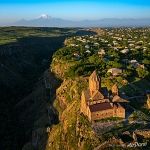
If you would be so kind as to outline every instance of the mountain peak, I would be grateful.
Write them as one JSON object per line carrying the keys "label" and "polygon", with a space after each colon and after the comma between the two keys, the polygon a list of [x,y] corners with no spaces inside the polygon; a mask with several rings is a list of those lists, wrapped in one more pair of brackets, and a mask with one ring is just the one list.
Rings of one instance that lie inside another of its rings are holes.
{"label": "mountain peak", "polygon": [[42,26],[47,27],[141,27],[148,26],[149,28],[150,22],[150,18],[144,19],[132,19],[125,18],[127,19],[108,18],[96,20],[88,20],[74,21],[66,20],[59,18],[54,18],[46,14],[43,14],[38,17],[34,19],[28,20],[21,20],[17,22],[16,22],[12,25],[19,26],[25,26],[44,27]]}
{"label": "mountain peak", "polygon": [[42,14],[37,18],[42,19],[50,19],[51,17],[49,15],[45,14]]}

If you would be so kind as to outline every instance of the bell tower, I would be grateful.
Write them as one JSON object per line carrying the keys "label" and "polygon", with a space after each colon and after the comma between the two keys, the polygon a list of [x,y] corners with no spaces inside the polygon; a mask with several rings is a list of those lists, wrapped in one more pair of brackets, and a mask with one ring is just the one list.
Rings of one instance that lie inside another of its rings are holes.
{"label": "bell tower", "polygon": [[98,90],[98,92],[101,88],[101,80],[98,76],[96,70],[91,74],[91,76],[89,78],[89,85],[90,93],[92,96],[94,92]]}

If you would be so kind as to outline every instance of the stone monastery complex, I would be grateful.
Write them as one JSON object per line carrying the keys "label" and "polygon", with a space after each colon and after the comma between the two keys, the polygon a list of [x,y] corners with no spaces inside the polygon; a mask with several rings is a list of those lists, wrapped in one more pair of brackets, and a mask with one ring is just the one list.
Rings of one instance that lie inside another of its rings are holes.
{"label": "stone monastery complex", "polygon": [[112,95],[110,95],[106,87],[101,88],[101,78],[98,76],[96,71],[94,71],[89,78],[89,86],[87,90],[83,91],[82,90],[81,103],[81,113],[88,117],[89,121],[93,121],[102,119],[114,117],[125,118],[125,109],[121,104],[121,102],[125,102],[127,100],[123,100],[118,94],[118,88],[116,84],[112,87]]}

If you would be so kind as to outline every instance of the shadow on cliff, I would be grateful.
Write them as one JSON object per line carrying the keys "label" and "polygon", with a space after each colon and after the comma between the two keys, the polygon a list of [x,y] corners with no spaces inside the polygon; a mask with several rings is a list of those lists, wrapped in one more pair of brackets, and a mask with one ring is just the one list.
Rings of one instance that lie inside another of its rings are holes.
{"label": "shadow on cliff", "polygon": [[[0,149],[20,150],[24,143],[30,139],[28,135],[32,135],[30,131],[26,132],[26,129],[32,128],[34,123],[34,119],[32,119],[31,115],[26,116],[25,120],[20,119],[19,115],[23,113],[25,117],[25,113],[26,111],[24,106],[21,111],[20,109],[16,111],[14,107],[18,103],[27,96],[31,94],[35,85],[39,78],[46,69],[49,68],[49,62],[51,62],[52,55],[58,48],[62,47],[65,37],[26,37],[28,38],[17,39],[19,40],[15,43],[0,46],[0,53],[1,51],[0,58],[0,108],[1,122],[0,133],[1,137],[0,144]],[[35,100],[30,101],[30,103],[26,105],[28,106]]]}
{"label": "shadow on cliff", "polygon": [[130,82],[126,85],[121,88],[120,89],[121,94],[123,98],[128,100],[129,101],[129,105],[133,107],[132,111],[131,112],[135,111],[133,110],[135,109],[140,110],[147,114],[148,113],[146,108],[145,107],[147,98],[147,94],[150,93],[150,82],[149,78],[144,78],[146,79],[141,79],[137,81],[130,83],[132,82]]}
{"label": "shadow on cliff", "polygon": [[[48,140],[48,134],[50,131],[52,126],[58,124],[59,122],[59,115],[58,111],[54,108],[54,101],[56,98],[56,91],[57,89],[60,85],[61,81],[56,78],[54,74],[48,71],[45,71],[44,75],[43,75],[41,80],[36,86],[29,98],[25,99],[21,102],[22,107],[19,106],[19,113],[22,108],[26,111],[24,111],[25,114],[22,113],[19,118],[25,121],[22,127],[26,130],[25,133],[28,134],[26,142],[27,143],[24,147],[25,150],[27,145],[27,149],[31,149],[28,146],[29,142],[32,148],[39,150],[43,150],[46,149],[47,144]],[[28,116],[28,118],[25,117]]]}
{"label": "shadow on cliff", "polygon": [[[23,38],[17,39],[17,42],[3,45],[0,45],[0,111],[1,119],[0,136],[3,137],[0,141],[0,149],[20,150],[25,143],[28,142],[32,135],[32,130],[35,125],[35,122],[37,118],[33,119],[33,115],[35,118],[37,108],[41,109],[42,101],[35,101],[41,95],[35,96],[33,92],[37,82],[44,71],[49,68],[49,65],[51,61],[53,53],[59,48],[61,48],[66,37],[70,35],[63,35],[65,36],[53,37],[37,37],[31,36]],[[48,113],[52,114],[53,118],[49,119],[51,120],[50,124],[58,124],[58,116],[57,112],[53,107],[53,111]],[[81,30],[75,34],[69,36],[82,35],[87,35],[90,31],[85,31],[85,32]],[[56,94],[56,89],[54,88],[52,92],[53,94],[52,104],[55,98]],[[91,36],[96,33],[90,32]],[[32,105],[33,107],[30,111],[29,109]],[[18,106],[16,110],[16,105]]]}
{"label": "shadow on cliff", "polygon": [[[54,101],[56,100],[56,92],[57,88],[59,88],[62,82],[62,81],[57,78],[52,72],[49,72],[49,75],[52,88],[50,88],[50,93],[48,92],[46,92],[50,94],[47,94],[48,105],[49,103],[47,110],[48,122],[49,123],[45,125],[46,132],[40,136],[43,138],[40,139],[38,144],[37,147],[38,150],[45,150],[48,144],[49,144],[48,141],[48,133],[50,133],[53,126],[53,125],[57,125],[59,122],[59,113],[56,109],[54,105]],[[40,146],[41,144],[42,146],[42,147]]]}

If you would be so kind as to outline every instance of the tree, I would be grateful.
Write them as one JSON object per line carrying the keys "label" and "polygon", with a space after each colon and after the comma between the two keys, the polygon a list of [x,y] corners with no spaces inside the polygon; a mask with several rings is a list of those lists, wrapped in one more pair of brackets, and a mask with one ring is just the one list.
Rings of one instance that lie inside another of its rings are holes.
{"label": "tree", "polygon": [[98,55],[95,54],[89,57],[89,62],[92,64],[98,65],[101,64],[102,60],[101,59]]}
{"label": "tree", "polygon": [[142,62],[143,63],[146,65],[149,65],[150,64],[150,60],[149,60],[145,58]]}
{"label": "tree", "polygon": [[109,61],[107,67],[107,68],[111,68],[109,67],[114,68],[121,68],[122,66],[122,64],[118,62],[114,61]]}
{"label": "tree", "polygon": [[149,75],[149,72],[145,69],[141,68],[137,68],[136,70],[138,74],[138,75],[140,78],[144,78]]}

